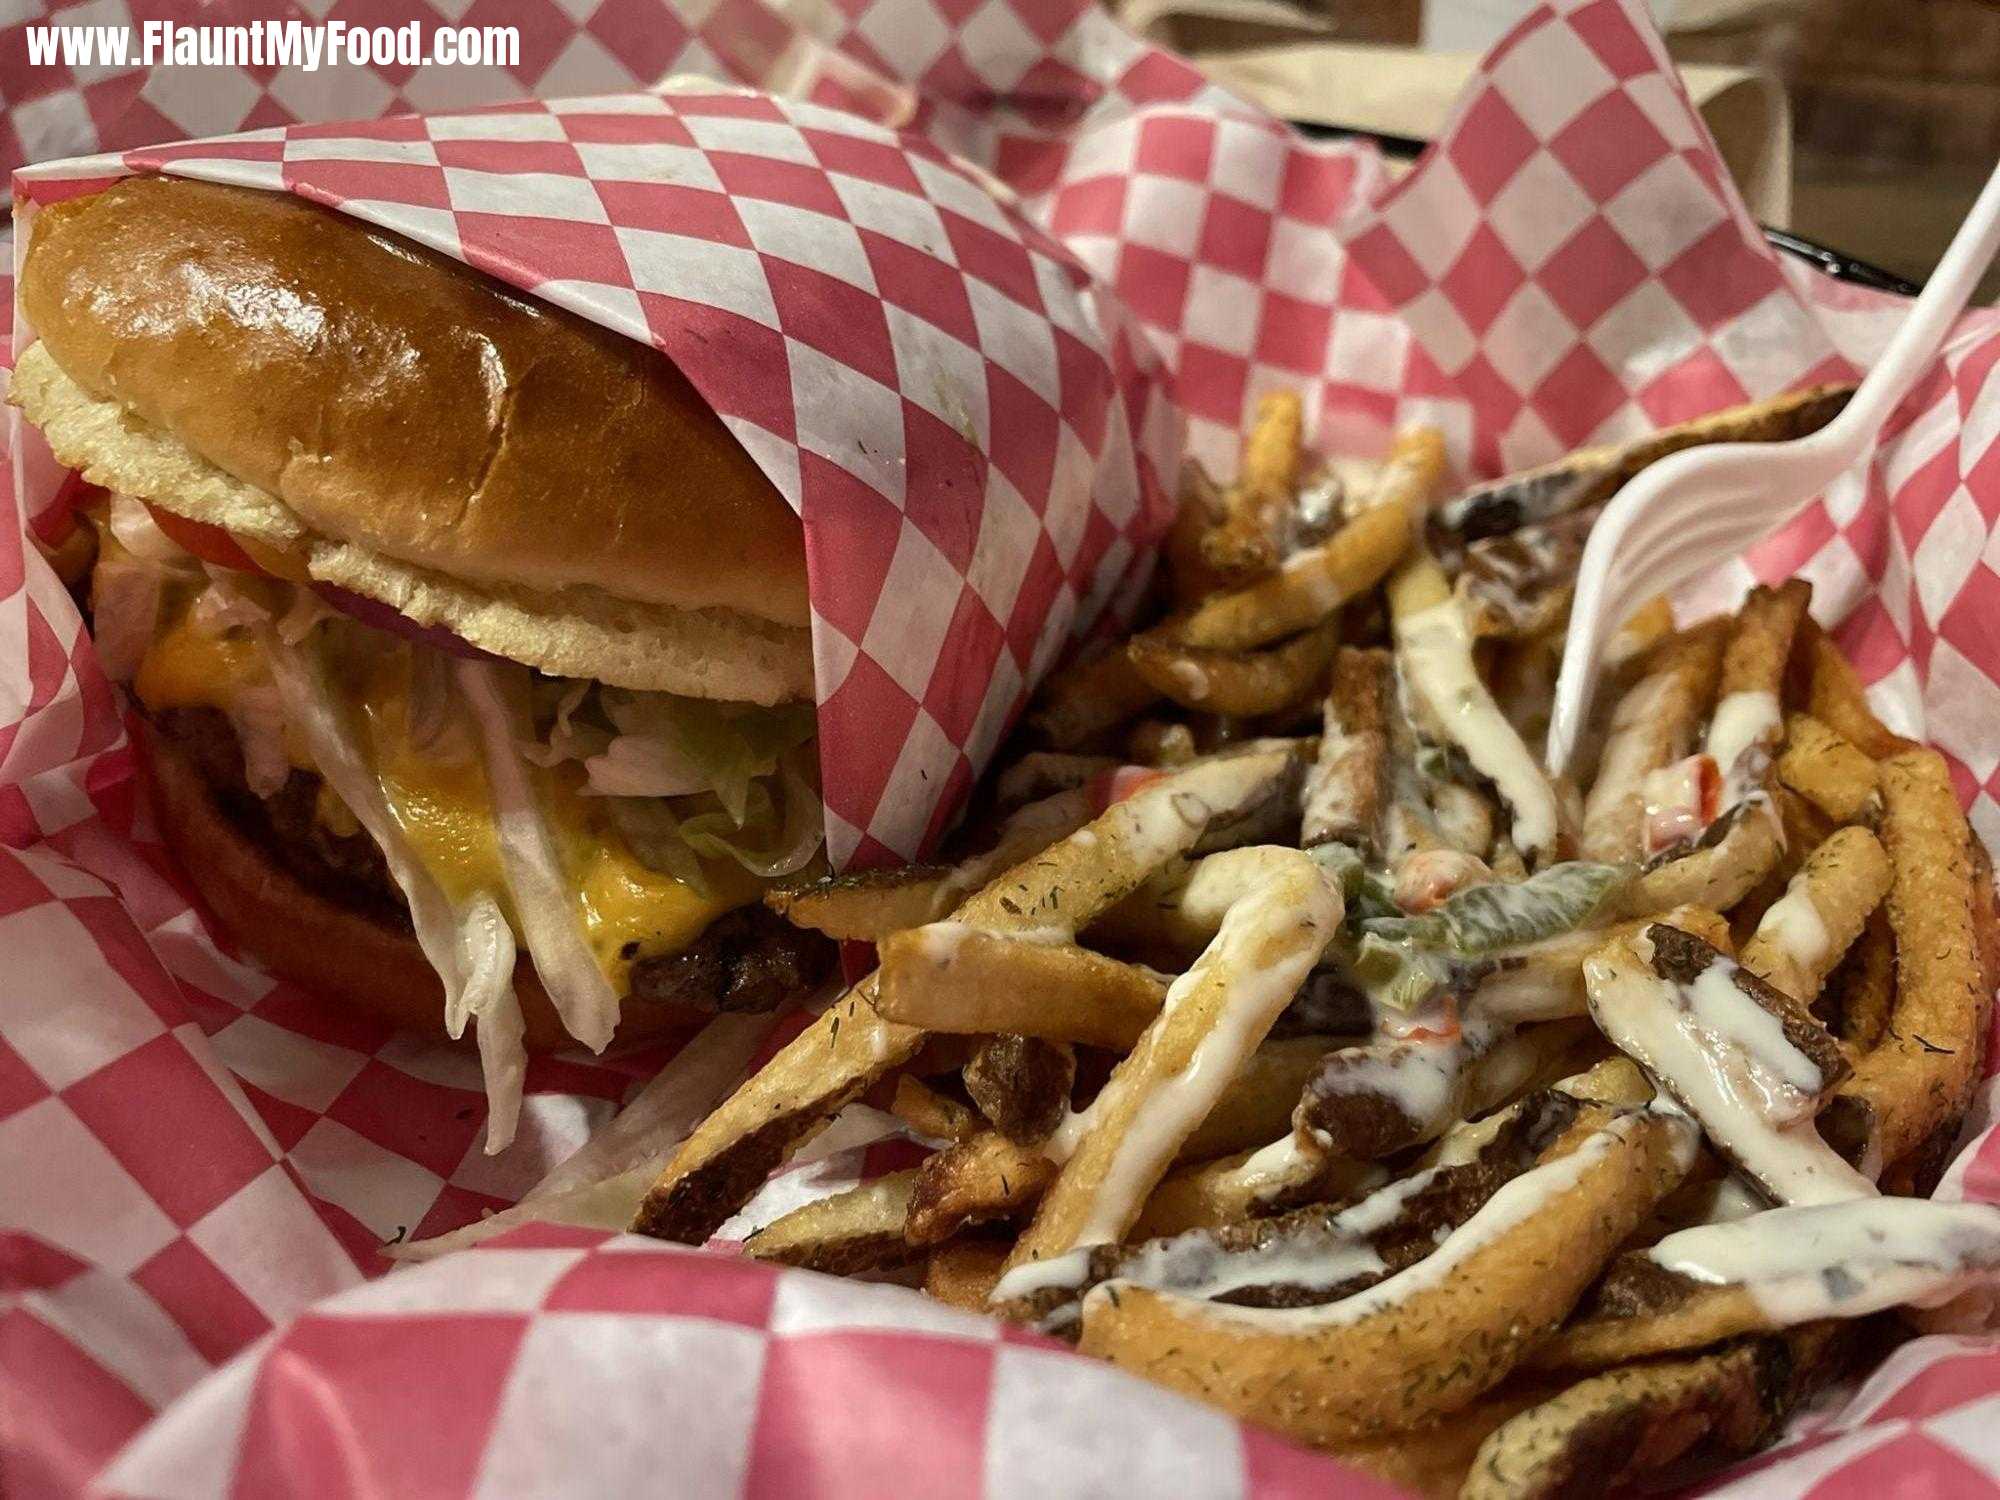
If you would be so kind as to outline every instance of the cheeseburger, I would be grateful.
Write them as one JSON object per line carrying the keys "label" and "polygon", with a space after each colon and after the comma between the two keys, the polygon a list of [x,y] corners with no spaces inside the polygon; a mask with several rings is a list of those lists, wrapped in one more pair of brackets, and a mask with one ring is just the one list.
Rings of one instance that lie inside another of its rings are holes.
{"label": "cheeseburger", "polygon": [[20,356],[9,398],[90,485],[88,606],[100,661],[137,701],[141,758],[160,829],[215,918],[275,974],[398,1023],[477,1037],[490,1101],[488,1150],[512,1138],[527,1050],[652,1031],[707,1011],[770,1008],[816,982],[830,956],[821,938],[788,927],[758,904],[762,885],[813,863],[821,843],[805,555],[799,520],[672,363],[655,351],[507,289],[473,269],[285,194],[138,177],[35,214],[17,296],[39,339]]}

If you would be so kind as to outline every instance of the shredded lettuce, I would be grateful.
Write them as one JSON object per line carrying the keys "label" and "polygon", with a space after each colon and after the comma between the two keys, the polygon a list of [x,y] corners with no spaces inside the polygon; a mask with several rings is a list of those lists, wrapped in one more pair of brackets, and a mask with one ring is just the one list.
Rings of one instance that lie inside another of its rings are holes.
{"label": "shredded lettuce", "polygon": [[105,514],[107,528],[123,549],[136,559],[158,565],[176,565],[187,568],[193,563],[192,557],[163,531],[144,503],[128,494],[112,493]]}
{"label": "shredded lettuce", "polygon": [[154,636],[163,604],[166,576],[157,565],[107,550],[94,567],[91,583],[92,633],[95,651],[107,677],[126,683],[136,675]]}
{"label": "shredded lettuce", "polygon": [[[489,1103],[487,1151],[502,1150],[512,1138],[525,1066],[517,1001],[512,989],[514,938],[491,893],[479,893],[461,904],[450,900],[403,834],[359,736],[332,684],[324,631],[311,632],[298,642],[286,641],[268,614],[253,628],[291,722],[300,730],[324,779],[375,842],[407,904],[418,944],[445,986],[447,1027],[459,1035],[468,1017],[480,1017],[479,1038]],[[255,605],[255,595],[232,580],[212,574],[213,585]]]}
{"label": "shredded lettuce", "polygon": [[640,862],[671,875],[705,894],[711,886],[703,862],[733,860],[751,873],[769,879],[797,873],[812,861],[823,840],[823,811],[809,774],[809,751],[793,751],[781,762],[778,777],[757,781],[747,791],[744,818],[733,818],[714,795],[679,798],[614,798],[607,805],[614,823]]}
{"label": "shredded lettuce", "polygon": [[227,713],[241,748],[246,786],[257,797],[274,797],[285,785],[293,769],[287,735],[288,711],[283,697],[275,683],[268,682],[239,687],[232,693]]}
{"label": "shredded lettuce", "polygon": [[481,892],[466,903],[461,915],[459,950],[466,977],[455,1006],[447,1009],[448,1034],[458,1039],[468,1018],[477,1019],[476,1034],[489,1108],[485,1153],[496,1154],[510,1145],[516,1132],[523,1093],[527,1060],[524,1044],[525,1022],[513,984],[517,940],[495,897]]}
{"label": "shredded lettuce", "polygon": [[[749,820],[751,792],[759,780],[773,775],[783,754],[808,743],[815,732],[815,712],[806,704],[772,709],[751,708],[666,694],[606,689],[599,695],[603,711],[617,733],[604,755],[585,762],[593,786],[612,795],[677,796],[700,790],[712,791],[727,814],[740,826]],[[631,789],[634,775],[649,770],[659,779],[657,789]],[[599,787],[599,775],[608,774],[616,780],[624,776],[615,787]]]}
{"label": "shredded lettuce", "polygon": [[520,756],[518,744],[531,738],[532,723],[527,669],[464,659],[454,663],[457,682],[472,713],[483,750],[502,862],[514,912],[537,972],[568,1032],[595,1052],[604,1050],[617,1025],[621,1000],[598,963],[584,932],[582,906],[539,804],[530,769]]}
{"label": "shredded lettuce", "polygon": [[809,705],[766,708],[544,680],[535,684],[535,722],[549,726],[538,741],[522,746],[523,757],[545,768],[570,759],[582,763],[588,793],[603,798],[610,819],[640,861],[707,894],[712,884],[708,871],[717,863],[730,861],[765,879],[795,874],[811,862],[824,840],[824,816],[817,789],[814,754],[815,712]]}

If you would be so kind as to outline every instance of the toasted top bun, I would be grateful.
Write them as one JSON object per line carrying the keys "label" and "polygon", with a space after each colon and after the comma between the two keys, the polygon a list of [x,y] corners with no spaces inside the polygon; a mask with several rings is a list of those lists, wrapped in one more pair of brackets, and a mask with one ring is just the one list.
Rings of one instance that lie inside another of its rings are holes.
{"label": "toasted top bun", "polygon": [[802,628],[809,616],[800,521],[672,363],[652,349],[514,293],[466,266],[293,196],[164,178],[135,178],[37,213],[18,295],[51,359],[92,400],[108,402],[273,502],[316,538],[496,595],[594,593],[610,601],[682,611],[728,611],[765,624]]}

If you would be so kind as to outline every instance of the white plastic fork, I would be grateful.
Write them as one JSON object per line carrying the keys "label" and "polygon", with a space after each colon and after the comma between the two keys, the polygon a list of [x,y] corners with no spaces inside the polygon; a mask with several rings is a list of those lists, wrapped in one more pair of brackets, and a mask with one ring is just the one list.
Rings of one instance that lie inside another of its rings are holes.
{"label": "white plastic fork", "polygon": [[1839,416],[1818,432],[1790,442],[1721,444],[1681,451],[1645,468],[1613,497],[1592,529],[1583,551],[1547,739],[1546,763],[1553,774],[1566,770],[1593,700],[1603,640],[1645,602],[1771,535],[1858,461],[1929,363],[2000,246],[2000,169],[1996,169],[1900,327]]}

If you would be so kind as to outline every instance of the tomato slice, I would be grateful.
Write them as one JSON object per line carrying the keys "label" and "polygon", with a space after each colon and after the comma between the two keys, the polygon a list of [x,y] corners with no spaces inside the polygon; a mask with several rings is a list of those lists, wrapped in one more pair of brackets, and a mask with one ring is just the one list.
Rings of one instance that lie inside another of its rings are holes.
{"label": "tomato slice", "polygon": [[213,563],[219,568],[233,568],[240,573],[260,573],[264,571],[225,528],[205,521],[193,521],[152,504],[147,509],[169,539],[205,562]]}

